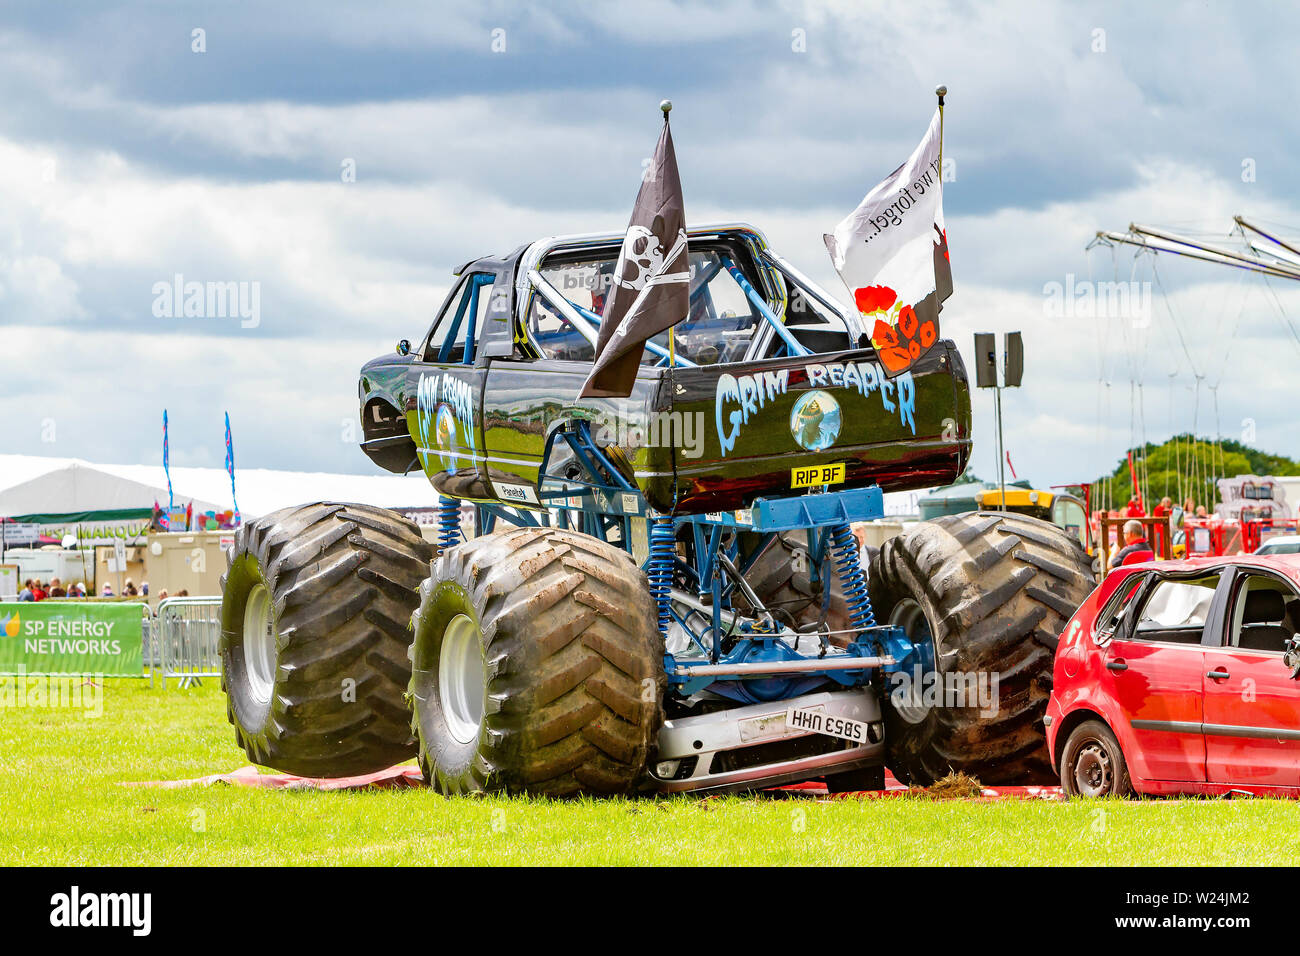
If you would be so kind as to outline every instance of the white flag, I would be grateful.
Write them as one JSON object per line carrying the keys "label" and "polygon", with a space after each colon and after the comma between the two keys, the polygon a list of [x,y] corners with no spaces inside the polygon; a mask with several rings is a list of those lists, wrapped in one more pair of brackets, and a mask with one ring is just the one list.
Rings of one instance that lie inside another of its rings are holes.
{"label": "white flag", "polygon": [[823,237],[836,267],[863,316],[881,362],[890,378],[908,370],[939,338],[938,316],[942,301],[951,294],[952,284],[942,206],[942,181],[940,163],[941,129],[940,114],[937,109],[925,136],[908,160],[868,193],[856,209],[836,226],[834,233]]}

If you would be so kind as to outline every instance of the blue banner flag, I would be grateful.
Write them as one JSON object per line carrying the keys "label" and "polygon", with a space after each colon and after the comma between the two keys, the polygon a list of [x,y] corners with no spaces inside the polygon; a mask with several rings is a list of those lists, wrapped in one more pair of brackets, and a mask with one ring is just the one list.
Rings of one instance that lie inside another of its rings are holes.
{"label": "blue banner flag", "polygon": [[163,450],[162,454],[163,466],[167,479],[168,488],[169,512],[174,505],[172,485],[169,469],[168,426],[168,415],[166,409],[164,409],[163,422]]}
{"label": "blue banner flag", "polygon": [[239,522],[239,510],[236,497],[235,486],[235,469],[232,437],[229,414],[225,412],[225,432],[226,468],[231,478],[233,514],[233,524],[237,526]]}

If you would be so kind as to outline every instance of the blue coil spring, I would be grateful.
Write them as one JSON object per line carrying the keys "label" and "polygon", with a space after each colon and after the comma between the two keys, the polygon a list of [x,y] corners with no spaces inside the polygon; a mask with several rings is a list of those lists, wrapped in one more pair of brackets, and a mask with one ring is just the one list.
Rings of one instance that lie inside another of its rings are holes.
{"label": "blue coil spring", "polygon": [[876,622],[868,591],[866,576],[860,564],[858,544],[848,524],[840,524],[830,529],[832,539],[830,551],[842,585],[852,625],[859,630],[875,626]]}
{"label": "blue coil spring", "polygon": [[438,555],[461,541],[460,514],[460,501],[440,496],[437,517],[437,527],[436,548]]}
{"label": "blue coil spring", "polygon": [[675,535],[674,522],[670,517],[649,520],[649,557],[647,568],[651,594],[657,605],[659,630],[666,636],[671,622],[671,593],[675,556]]}

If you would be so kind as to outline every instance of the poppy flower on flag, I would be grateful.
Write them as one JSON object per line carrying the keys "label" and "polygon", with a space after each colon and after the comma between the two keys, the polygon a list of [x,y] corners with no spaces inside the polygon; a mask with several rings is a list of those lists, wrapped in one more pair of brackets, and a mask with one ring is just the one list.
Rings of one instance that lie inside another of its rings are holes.
{"label": "poppy flower on flag", "polygon": [[896,302],[897,296],[894,290],[885,286],[869,286],[855,290],[855,303],[860,313],[867,315],[890,309]]}

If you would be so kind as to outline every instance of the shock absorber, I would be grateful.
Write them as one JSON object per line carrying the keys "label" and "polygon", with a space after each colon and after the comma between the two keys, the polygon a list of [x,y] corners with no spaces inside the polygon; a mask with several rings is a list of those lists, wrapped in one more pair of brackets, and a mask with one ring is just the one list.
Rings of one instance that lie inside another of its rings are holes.
{"label": "shock absorber", "polygon": [[437,513],[437,522],[436,553],[440,554],[459,542],[461,538],[460,517],[460,501],[440,495]]}
{"label": "shock absorber", "polygon": [[657,605],[659,630],[666,636],[671,622],[671,589],[675,557],[675,532],[673,519],[669,517],[649,518],[649,557],[647,568],[651,594]]}
{"label": "shock absorber", "polygon": [[875,618],[868,592],[866,576],[860,564],[857,542],[848,523],[830,527],[831,540],[830,551],[843,588],[851,623],[858,631],[875,625]]}

